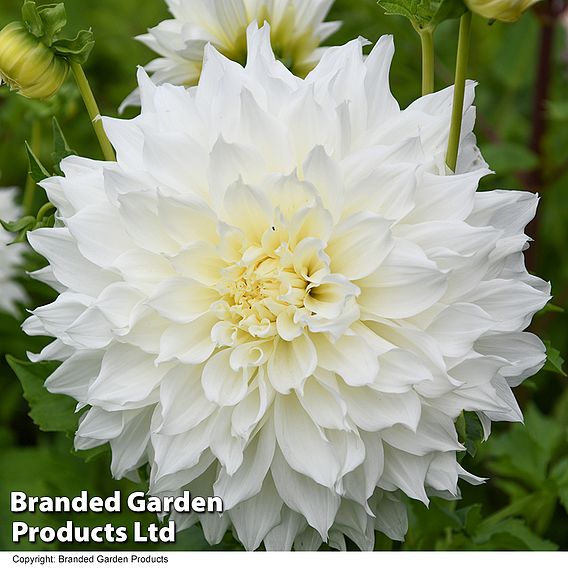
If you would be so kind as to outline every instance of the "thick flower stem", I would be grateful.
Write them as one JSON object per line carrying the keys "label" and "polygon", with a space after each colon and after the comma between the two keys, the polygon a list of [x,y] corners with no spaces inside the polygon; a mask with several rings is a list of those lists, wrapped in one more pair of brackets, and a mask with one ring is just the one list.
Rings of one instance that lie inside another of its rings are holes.
{"label": "thick flower stem", "polygon": [[115,155],[112,146],[105,133],[102,122],[100,112],[87,78],[81,65],[71,60],[70,65],[76,81],[90,118],[104,156],[105,160],[111,161],[115,161]]}
{"label": "thick flower stem", "polygon": [[421,40],[422,60],[422,94],[423,96],[434,92],[434,54],[433,29],[422,29],[418,31]]}
{"label": "thick flower stem", "polygon": [[[25,186],[23,198],[23,207],[25,215],[31,215],[33,210],[33,204],[34,200],[36,183],[29,172],[28,174]],[[41,124],[39,120],[35,119],[32,124],[30,147],[36,156],[38,156],[41,148]]]}
{"label": "thick flower stem", "polygon": [[446,159],[447,166],[454,172],[456,168],[462,122],[466,75],[469,53],[472,13],[468,11],[460,18],[460,22],[457,55],[454,91],[450,129]]}

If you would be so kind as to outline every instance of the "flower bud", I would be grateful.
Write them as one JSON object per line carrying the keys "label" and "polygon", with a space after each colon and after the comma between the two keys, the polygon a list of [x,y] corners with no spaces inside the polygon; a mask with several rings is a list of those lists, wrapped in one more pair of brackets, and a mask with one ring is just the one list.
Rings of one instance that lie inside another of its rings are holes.
{"label": "flower bud", "polygon": [[28,31],[24,24],[17,22],[12,22],[0,31],[0,79],[5,82],[14,90],[26,97],[36,99],[46,99],[52,96],[58,91],[65,79],[69,68],[67,61],[57,56],[55,52]]}
{"label": "flower bud", "polygon": [[466,4],[471,11],[485,18],[492,20],[497,20],[510,23],[515,22],[519,19],[523,12],[540,0],[465,0]]}

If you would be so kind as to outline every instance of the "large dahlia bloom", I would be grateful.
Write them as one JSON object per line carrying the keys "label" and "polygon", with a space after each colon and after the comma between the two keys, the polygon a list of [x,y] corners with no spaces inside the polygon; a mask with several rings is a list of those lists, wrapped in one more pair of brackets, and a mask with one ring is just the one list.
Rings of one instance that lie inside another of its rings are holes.
{"label": "large dahlia bloom", "polygon": [[178,530],[200,521],[209,542],[216,543],[231,528],[247,549],[317,548],[323,540],[342,549],[346,536],[363,549],[372,549],[375,528],[395,539],[403,539],[407,525],[402,493],[428,504],[429,494],[458,497],[458,477],[480,482],[461,468],[455,456],[462,449],[453,424],[462,411],[476,411],[488,430],[491,420],[521,420],[521,414],[510,389],[541,366],[545,357],[541,340],[523,330],[549,297],[549,285],[526,272],[522,255],[529,239],[522,233],[538,205],[535,194],[513,191],[475,192],[480,178],[489,173],[473,140],[473,85],[468,86],[458,172],[448,172],[444,164],[453,89],[423,97],[402,111],[389,91],[388,72],[394,48],[390,37],[383,37],[365,60],[360,39],[329,51],[305,80],[297,78],[273,57],[268,27],[250,26],[248,58],[245,69],[208,46],[198,87],[155,86],[141,71],[142,114],[133,120],[104,119],[106,130],[117,151],[117,164],[69,156],[60,164],[65,175],[42,182],[58,212],[58,227],[33,231],[28,240],[51,264],[36,277],[56,284],[60,294],[55,303],[36,309],[24,325],[26,332],[56,337],[38,358],[63,362],[45,384],[51,392],[68,394],[88,409],[82,416],[74,445],[80,450],[111,442],[113,476],[122,477],[149,463],[151,494],[221,495],[225,514],[176,515]]}
{"label": "large dahlia bloom", "polygon": [[[17,303],[25,301],[26,297],[22,287],[14,280],[18,273],[18,268],[23,259],[23,254],[25,250],[25,245],[21,244],[10,244],[13,240],[13,235],[0,226],[0,311],[7,312],[13,315],[17,314]],[[0,218],[4,221],[12,221],[19,218],[21,213],[16,203],[16,198],[17,190],[13,188],[8,189],[0,188]]]}
{"label": "large dahlia bloom", "polygon": [[[333,34],[341,26],[340,22],[324,22],[334,0],[165,0],[174,18],[162,22],[147,33],[136,38],[160,55],[146,66],[156,84],[168,83],[179,85],[192,86],[197,84],[201,71],[205,46],[210,43],[221,53],[230,59],[244,65],[247,59],[247,42],[246,31],[249,24],[255,21],[261,26],[265,21],[271,25],[271,45],[276,56],[296,75],[304,76],[313,69],[327,48],[319,47],[321,43]],[[140,101],[137,90],[123,103],[123,107]]]}

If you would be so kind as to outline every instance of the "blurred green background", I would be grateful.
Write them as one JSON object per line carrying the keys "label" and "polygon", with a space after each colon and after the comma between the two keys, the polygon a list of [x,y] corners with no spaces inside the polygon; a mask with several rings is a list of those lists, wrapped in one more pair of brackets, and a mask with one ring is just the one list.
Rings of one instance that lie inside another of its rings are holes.
{"label": "blurred green background", "polygon": [[[561,14],[568,4],[563,0],[545,1],[514,25],[492,24],[474,16],[469,77],[477,80],[477,135],[483,155],[497,173],[484,180],[482,188],[522,188],[540,192],[542,197],[537,220],[528,231],[535,240],[529,256],[529,268],[553,283],[555,309],[547,309],[535,319],[532,329],[562,353],[568,352],[567,316],[560,308],[568,306],[568,40]],[[410,529],[405,544],[392,543],[385,537],[378,537],[377,549],[434,550],[568,550],[568,381],[559,371],[560,354],[552,348],[547,368],[515,390],[526,417],[526,425],[497,424],[489,442],[480,445],[475,457],[465,455],[463,465],[475,474],[492,478],[484,487],[470,487],[462,483],[463,499],[452,504],[434,499],[429,510],[419,504],[412,504]],[[13,549],[8,498],[10,490],[22,490],[34,495],[77,495],[83,488],[96,495],[109,495],[116,487],[128,492],[140,487],[128,481],[114,482],[108,474],[108,453],[92,454],[89,461],[71,452],[72,440],[61,433],[41,432],[30,418],[19,381],[4,360],[5,353],[25,360],[25,351],[37,351],[46,341],[24,337],[15,318],[0,316],[0,551]],[[70,31],[92,27],[97,44],[85,67],[103,114],[115,116],[118,105],[135,86],[135,67],[154,58],[151,52],[132,38],[169,16],[162,0],[66,0]],[[43,135],[39,155],[51,167],[50,116],[55,112],[72,148],[82,155],[100,158],[99,148],[71,78],[63,89],[50,103],[33,103],[0,88],[0,186],[25,186],[27,165],[23,142],[31,138],[32,121],[40,120]],[[337,0],[329,18],[343,20],[345,26],[327,43],[340,44],[360,35],[374,42],[383,33],[395,35],[396,53],[391,73],[392,91],[404,107],[420,94],[420,58],[418,37],[404,18],[385,16],[374,0]],[[444,22],[434,35],[437,49],[436,89],[452,84],[458,22]],[[160,549],[209,549],[196,527],[178,535],[177,545]],[[0,27],[18,18],[22,0],[1,0]],[[66,515],[17,516],[35,525],[60,526]],[[34,306],[50,301],[51,291],[26,281]],[[111,519],[117,526],[135,521],[154,522],[154,517],[124,513]],[[78,549],[77,545],[21,544],[17,550]],[[141,549],[141,544],[89,545],[85,549]],[[80,525],[101,525],[98,515],[79,515],[74,520]],[[238,545],[229,535],[217,549],[238,549]],[[478,435],[474,421],[467,421],[467,436],[473,441]],[[45,199],[38,187],[35,204],[36,211]],[[27,269],[37,266],[39,259],[29,256]]]}

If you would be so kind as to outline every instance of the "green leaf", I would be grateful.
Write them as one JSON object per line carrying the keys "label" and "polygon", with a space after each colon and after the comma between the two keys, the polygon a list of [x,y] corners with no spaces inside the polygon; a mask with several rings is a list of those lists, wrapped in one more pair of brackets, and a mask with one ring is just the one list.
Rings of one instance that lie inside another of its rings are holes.
{"label": "green leaf", "polygon": [[25,216],[18,220],[9,222],[1,220],[0,219],[0,223],[5,230],[11,233],[17,233],[24,229],[26,229],[34,226],[36,222],[36,218],[32,216]]}
{"label": "green leaf", "polygon": [[35,2],[36,1],[26,0],[22,7],[22,18],[30,33],[39,38],[43,37],[43,23]]}
{"label": "green leaf", "polygon": [[29,162],[29,169],[28,173],[36,183],[51,176],[49,173],[36,156],[31,148],[27,142],[25,144]]}
{"label": "green leaf", "polygon": [[419,29],[434,29],[437,25],[446,20],[460,17],[466,10],[463,0],[378,0],[379,5],[383,7],[387,15],[400,15],[409,19],[415,28]]}
{"label": "green leaf", "polygon": [[54,42],[52,46],[56,52],[60,55],[76,62],[82,65],[86,62],[95,43],[93,34],[91,30],[81,30],[74,39],[61,39]]}
{"label": "green leaf", "polygon": [[431,26],[436,26],[446,20],[459,18],[466,12],[467,8],[462,0],[442,0],[438,2],[439,6],[430,22]]}
{"label": "green leaf", "polygon": [[544,315],[550,313],[565,313],[565,311],[562,307],[549,302],[549,303],[536,314],[538,316]]}
{"label": "green leaf", "polygon": [[75,402],[69,397],[62,395],[49,393],[44,386],[44,381],[56,370],[58,363],[46,362],[33,363],[22,361],[8,355],[6,360],[20,381],[24,392],[24,396],[30,406],[30,416],[34,422],[43,432],[59,432],[74,433],[77,427],[78,416],[75,412]]}
{"label": "green leaf", "polygon": [[464,412],[465,420],[465,427],[466,435],[464,444],[467,452],[470,456],[475,457],[478,448],[483,439],[484,434],[482,425],[480,420],[476,413],[472,412]]}
{"label": "green leaf", "polygon": [[462,520],[462,525],[465,531],[469,534],[474,534],[477,528],[482,520],[482,514],[481,512],[482,508],[480,504],[476,504],[466,507],[462,508],[456,511],[456,515]]}
{"label": "green leaf", "polygon": [[494,524],[482,523],[479,527],[474,538],[474,542],[478,544],[486,544],[489,546],[482,548],[492,550],[521,550],[544,551],[551,551],[558,550],[558,546],[554,543],[548,540],[542,538],[532,532],[522,520],[518,519],[507,519]]}
{"label": "green leaf", "polygon": [[558,496],[561,504],[568,514],[568,458],[564,458],[551,470],[551,477],[556,483],[558,490]]}
{"label": "green leaf", "polygon": [[524,145],[511,142],[506,143],[492,144],[486,144],[483,148],[483,155],[491,167],[501,175],[512,174],[522,171],[529,171],[538,165],[538,157]]}
{"label": "green leaf", "polygon": [[54,150],[52,154],[52,158],[55,163],[58,163],[66,157],[77,153],[74,150],[70,148],[57,119],[53,117],[52,125],[53,127],[53,134]]}
{"label": "green leaf", "polygon": [[46,45],[51,46],[54,38],[65,26],[67,22],[65,7],[63,3],[56,4],[44,5],[39,7],[38,12],[41,18],[43,25],[43,40]]}
{"label": "green leaf", "polygon": [[550,120],[564,121],[568,120],[568,101],[549,101],[547,105],[548,116]]}
{"label": "green leaf", "polygon": [[546,348],[547,359],[544,368],[544,370],[550,371],[561,375],[566,377],[567,375],[563,368],[564,360],[559,351],[552,346],[550,340],[543,340]]}

